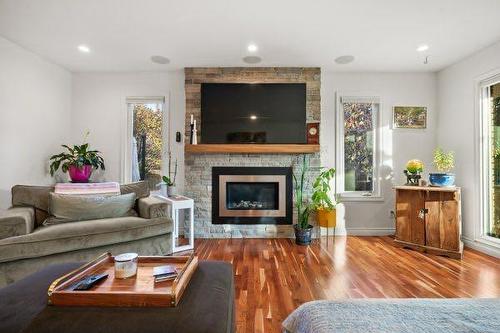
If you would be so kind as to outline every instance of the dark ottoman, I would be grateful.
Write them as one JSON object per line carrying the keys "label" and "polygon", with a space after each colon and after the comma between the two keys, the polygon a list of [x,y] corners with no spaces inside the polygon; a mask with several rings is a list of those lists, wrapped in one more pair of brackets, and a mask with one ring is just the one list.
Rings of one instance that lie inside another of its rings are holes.
{"label": "dark ottoman", "polygon": [[0,290],[0,332],[5,333],[32,332],[40,333],[47,332],[86,333],[106,332],[137,333],[152,332],[150,333],[181,332],[227,333],[235,331],[234,304],[234,284],[232,266],[226,262],[208,261],[201,261],[190,283],[177,307],[173,308],[113,308],[63,307],[47,306],[47,290],[50,283],[58,277],[78,267],[80,263],[54,265],[47,268]]}

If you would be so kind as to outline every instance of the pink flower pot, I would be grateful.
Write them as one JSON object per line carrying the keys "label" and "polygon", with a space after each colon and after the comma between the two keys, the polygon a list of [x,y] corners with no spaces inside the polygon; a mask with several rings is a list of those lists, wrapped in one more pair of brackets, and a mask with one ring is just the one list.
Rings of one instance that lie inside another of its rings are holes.
{"label": "pink flower pot", "polygon": [[74,165],[70,165],[68,170],[70,178],[71,178],[72,182],[77,183],[86,183],[88,182],[92,172],[92,166],[90,165],[85,165],[80,168]]}

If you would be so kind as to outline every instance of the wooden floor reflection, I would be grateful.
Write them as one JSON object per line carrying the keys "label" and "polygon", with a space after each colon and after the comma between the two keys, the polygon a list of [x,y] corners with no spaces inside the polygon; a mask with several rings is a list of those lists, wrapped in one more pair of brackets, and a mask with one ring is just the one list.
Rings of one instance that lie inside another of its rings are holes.
{"label": "wooden floor reflection", "polygon": [[393,247],[391,237],[324,237],[309,246],[296,246],[293,239],[196,239],[195,250],[200,259],[221,260],[231,262],[234,267],[236,291],[237,332],[280,332],[281,323],[288,314],[301,304],[308,301],[320,299],[364,298],[418,298],[489,297],[500,297],[500,260],[469,249],[464,250],[463,261]]}

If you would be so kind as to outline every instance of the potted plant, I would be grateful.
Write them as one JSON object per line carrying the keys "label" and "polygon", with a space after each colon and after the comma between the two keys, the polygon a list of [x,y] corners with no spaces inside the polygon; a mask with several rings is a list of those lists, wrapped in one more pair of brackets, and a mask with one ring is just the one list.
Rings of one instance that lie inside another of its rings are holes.
{"label": "potted plant", "polygon": [[454,186],[455,178],[455,174],[449,172],[454,168],[454,163],[455,161],[454,156],[454,152],[444,152],[441,148],[437,148],[434,152],[434,158],[433,163],[438,172],[439,173],[429,173],[429,180],[432,186],[442,186],[444,187],[449,186]]}
{"label": "potted plant", "polygon": [[[104,160],[100,154],[100,152],[96,150],[88,150],[89,144],[84,142],[82,145],[75,145],[72,147],[65,145],[61,146],[67,150],[61,153],[50,157],[50,173],[52,177],[60,166],[64,173],[68,172],[72,182],[77,183],[84,183],[88,182],[94,168],[95,170],[100,169],[105,170]],[[85,137],[86,139],[88,132]]]}
{"label": "potted plant", "polygon": [[408,161],[406,165],[406,170],[404,170],[404,174],[405,174],[407,178],[407,182],[406,185],[414,186],[418,186],[419,185],[419,181],[421,178],[421,174],[423,171],[424,166],[422,161],[421,161],[417,159],[413,159],[409,161]]}
{"label": "potted plant", "polygon": [[305,155],[303,161],[300,172],[300,177],[298,178],[293,174],[294,189],[295,195],[295,204],[297,211],[297,222],[294,226],[295,235],[296,239],[296,244],[301,245],[309,245],[311,241],[312,230],[313,226],[309,224],[309,217],[311,212],[309,203],[307,199],[304,195],[305,179],[306,174],[308,170],[308,166]]}
{"label": "potted plant", "polygon": [[168,166],[168,176],[163,176],[162,178],[162,182],[158,185],[160,185],[162,194],[169,197],[175,195],[176,193],[176,182],[175,184],[176,178],[178,165],[177,164],[177,160],[175,160],[174,167],[174,171],[172,172],[171,154],[169,151]]}
{"label": "potted plant", "polygon": [[336,170],[332,168],[322,170],[315,180],[313,184],[312,204],[311,207],[316,211],[317,215],[318,225],[328,228],[332,227],[336,228],[336,204],[337,202],[335,194],[331,199],[331,190],[330,183],[334,178]]}

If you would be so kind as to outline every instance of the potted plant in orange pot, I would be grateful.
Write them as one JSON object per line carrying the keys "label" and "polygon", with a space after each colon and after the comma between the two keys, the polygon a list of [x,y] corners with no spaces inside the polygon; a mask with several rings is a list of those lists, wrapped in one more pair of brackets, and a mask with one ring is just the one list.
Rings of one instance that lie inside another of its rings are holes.
{"label": "potted plant in orange pot", "polygon": [[331,198],[331,190],[330,183],[334,178],[336,170],[333,168],[326,168],[328,169],[323,169],[316,179],[313,184],[312,205],[313,209],[317,212],[318,225],[321,227],[332,228],[330,227],[336,228],[336,209],[337,199],[335,194]]}

